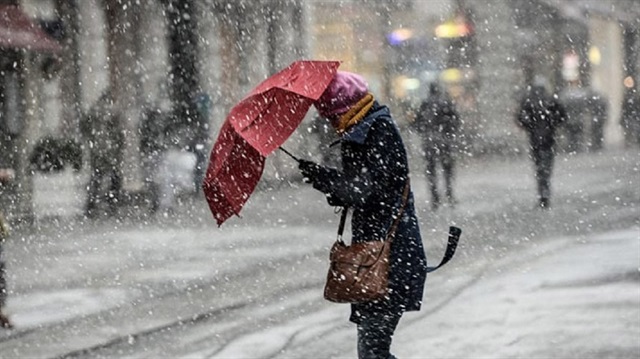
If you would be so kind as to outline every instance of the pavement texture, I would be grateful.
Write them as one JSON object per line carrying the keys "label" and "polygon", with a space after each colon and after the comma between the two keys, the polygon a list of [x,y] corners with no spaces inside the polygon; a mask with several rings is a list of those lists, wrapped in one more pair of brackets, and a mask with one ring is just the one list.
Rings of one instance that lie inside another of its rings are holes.
{"label": "pavement texture", "polygon": [[[319,194],[301,183],[283,181],[255,192],[239,218],[233,218],[218,229],[202,198],[184,199],[172,214],[145,215],[143,209],[124,211],[119,218],[82,219],[83,179],[68,172],[39,179],[36,196],[38,219],[32,228],[16,228],[4,247],[9,286],[8,312],[17,328],[0,332],[0,358],[334,358],[355,357],[355,327],[347,322],[348,306],[328,303],[321,296],[329,248],[335,235],[338,217]],[[456,186],[459,205],[431,212],[421,165],[413,167],[412,181],[425,244],[432,265],[443,253],[448,225],[463,227],[462,241],[454,260],[428,278],[422,311],[405,314],[398,328],[391,351],[401,358],[640,358],[640,154],[634,150],[619,151],[559,157],[553,179],[553,207],[547,211],[535,208],[535,186],[529,159],[503,158],[471,159],[461,164]]]}

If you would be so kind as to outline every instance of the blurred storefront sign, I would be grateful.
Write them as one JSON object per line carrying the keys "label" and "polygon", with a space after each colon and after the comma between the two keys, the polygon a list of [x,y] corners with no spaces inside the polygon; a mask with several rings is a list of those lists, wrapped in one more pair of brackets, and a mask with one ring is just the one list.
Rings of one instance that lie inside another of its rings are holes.
{"label": "blurred storefront sign", "polygon": [[602,58],[602,56],[600,50],[597,46],[591,46],[588,51],[588,56],[589,60],[592,65],[596,66],[600,65]]}
{"label": "blurred storefront sign", "polygon": [[462,37],[469,36],[473,34],[473,26],[469,23],[466,20],[463,16],[457,16],[453,19],[445,22],[437,26],[435,30],[435,36],[439,38],[457,38]]}
{"label": "blurred storefront sign", "polygon": [[411,29],[403,28],[398,28],[400,29],[396,29],[389,34],[387,35],[387,39],[390,45],[395,46],[400,45],[404,42],[412,38],[413,36],[413,32]]}

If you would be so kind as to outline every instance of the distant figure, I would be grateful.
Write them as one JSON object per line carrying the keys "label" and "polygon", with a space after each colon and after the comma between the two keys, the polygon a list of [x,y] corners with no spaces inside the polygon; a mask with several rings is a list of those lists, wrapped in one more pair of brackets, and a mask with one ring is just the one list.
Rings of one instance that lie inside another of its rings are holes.
{"label": "distant figure", "polygon": [[554,146],[556,130],[560,124],[564,122],[566,117],[566,112],[563,106],[552,96],[548,94],[545,87],[540,84],[534,84],[524,96],[520,104],[520,109],[516,121],[518,125],[527,131],[529,137],[530,147],[530,155],[533,159],[535,167],[535,177],[537,182],[538,192],[538,207],[545,209],[549,208],[550,204],[551,191],[550,180],[553,167],[555,152]]}
{"label": "distant figure", "polygon": [[607,119],[607,102],[603,95],[590,88],[583,87],[578,79],[569,82],[567,87],[560,94],[560,100],[567,112],[566,122],[563,126],[567,141],[565,149],[569,152],[582,152],[586,149],[592,151],[596,151],[602,148],[604,125]]}
{"label": "distant figure", "polygon": [[625,145],[629,147],[634,145],[636,146],[640,146],[640,96],[635,88],[627,88],[625,91],[621,111],[621,123],[623,130],[625,142]]}
{"label": "distant figure", "polygon": [[460,125],[459,115],[452,101],[436,82],[430,85],[428,98],[422,102],[416,115],[414,126],[422,138],[426,161],[426,173],[432,200],[431,206],[433,210],[437,210],[440,204],[440,194],[438,190],[438,184],[437,167],[439,163],[442,167],[444,176],[446,196],[449,204],[454,206],[455,202],[453,191],[456,143],[458,140]]}
{"label": "distant figure", "polygon": [[[11,329],[13,326],[8,316],[4,312],[8,291],[7,293],[5,264],[3,258],[3,245],[9,234],[8,226],[2,213],[0,211],[0,328]],[[14,179],[15,175],[13,169],[0,168],[0,193],[1,191],[1,187]]]}
{"label": "distant figure", "polygon": [[607,100],[602,94],[592,91],[589,102],[590,102],[591,114],[590,118],[591,126],[590,130],[591,136],[588,149],[593,152],[602,150],[604,137],[604,126],[608,119],[608,105]]}
{"label": "distant figure", "polygon": [[158,174],[159,166],[166,148],[164,134],[166,123],[165,114],[161,111],[159,107],[148,105],[142,111],[139,127],[140,137],[140,148],[143,176],[144,189],[150,204],[150,209],[152,213],[158,209],[159,203],[159,190],[155,178]]}
{"label": "distant figure", "polygon": [[196,163],[193,168],[194,173],[193,177],[194,183],[194,193],[197,195],[202,193],[202,183],[204,179],[208,158],[209,126],[210,118],[213,105],[211,97],[207,94],[203,92],[198,94],[194,101],[198,119],[194,125],[194,134],[190,145],[190,149],[194,154],[196,158]]}
{"label": "distant figure", "polygon": [[90,155],[91,171],[85,214],[89,218],[97,218],[99,206],[105,201],[107,205],[107,214],[111,216],[116,214],[118,203],[121,199],[122,185],[122,168],[124,140],[123,126],[121,117],[114,107],[111,93],[108,89],[99,99],[83,120],[82,131],[88,143]]}

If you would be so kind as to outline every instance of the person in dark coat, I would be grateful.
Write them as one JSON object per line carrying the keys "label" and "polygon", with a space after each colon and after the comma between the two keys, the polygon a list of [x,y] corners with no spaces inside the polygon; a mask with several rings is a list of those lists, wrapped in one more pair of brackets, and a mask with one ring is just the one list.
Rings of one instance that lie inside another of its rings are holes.
{"label": "person in dark coat", "polygon": [[550,180],[554,162],[555,152],[555,136],[557,128],[565,121],[567,115],[563,106],[552,96],[548,94],[545,87],[540,84],[533,84],[521,100],[520,107],[516,123],[528,132],[530,147],[530,155],[533,159],[535,167],[535,175],[538,192],[538,204],[540,208],[549,208],[551,192]]}
{"label": "person in dark coat", "polygon": [[121,199],[122,185],[122,166],[124,143],[124,136],[121,115],[115,110],[111,93],[108,89],[98,100],[87,116],[83,119],[82,130],[83,134],[88,141],[90,154],[91,170],[90,182],[88,188],[87,201],[85,209],[85,215],[90,218],[95,218],[101,202],[105,201],[107,205],[107,214],[116,215],[118,203]]}
{"label": "person in dark coat", "polygon": [[[11,321],[4,311],[5,305],[6,307],[7,292],[5,263],[3,259],[3,247],[4,241],[8,238],[9,234],[8,226],[0,210],[0,328],[10,329],[14,326]],[[14,179],[14,169],[0,168],[0,194],[2,191],[2,186],[10,182]]]}
{"label": "person in dark coat", "polygon": [[608,111],[607,106],[607,101],[604,95],[591,88],[583,86],[579,80],[572,80],[562,91],[559,98],[567,113],[567,117],[563,127],[562,131],[566,136],[566,150],[569,152],[581,152],[585,149],[594,152],[598,151],[602,149],[604,133],[604,126],[607,120]]}
{"label": "person in dark coat", "polygon": [[[339,71],[315,105],[319,113],[330,121],[340,137],[342,169],[323,167],[311,161],[301,160],[299,167],[305,179],[316,189],[325,194],[330,205],[353,208],[353,214],[351,222],[352,243],[383,239],[401,205],[403,189],[410,175],[405,147],[397,126],[387,107],[379,104],[369,92],[365,80],[357,74]],[[427,265],[412,194],[411,192],[391,247],[388,297],[384,300],[352,304],[350,320],[357,324],[359,358],[393,358],[389,351],[393,334],[404,311],[419,311],[421,307]]]}
{"label": "person in dark coat", "polygon": [[640,95],[635,87],[625,88],[621,110],[621,118],[620,122],[622,127],[626,146],[628,147],[635,146],[640,146]]}
{"label": "person in dark coat", "polygon": [[591,112],[590,121],[591,119],[591,134],[589,144],[589,151],[596,152],[602,150],[604,139],[604,126],[608,119],[608,103],[605,96],[593,90],[589,101]]}
{"label": "person in dark coat", "polygon": [[188,151],[193,153],[196,159],[196,163],[193,168],[193,193],[196,195],[202,195],[202,182],[204,181],[208,158],[207,148],[209,147],[210,135],[209,131],[210,125],[210,120],[213,104],[211,97],[206,92],[201,92],[196,94],[193,100],[193,108],[195,112],[193,116],[193,122],[190,126],[189,135]]}
{"label": "person in dark coat", "polygon": [[159,190],[156,179],[161,160],[166,150],[164,134],[164,130],[166,125],[166,116],[158,106],[149,105],[144,107],[141,115],[139,127],[140,141],[140,150],[143,174],[143,181],[146,195],[149,201],[151,213],[155,213],[159,206]]}
{"label": "person in dark coat", "polygon": [[460,126],[459,114],[451,100],[437,83],[430,83],[429,97],[422,102],[416,115],[415,126],[422,139],[426,162],[426,173],[432,200],[431,205],[433,210],[437,210],[440,204],[440,194],[438,190],[438,164],[442,166],[445,184],[445,191],[448,203],[452,206],[455,202],[453,191],[453,187],[456,143]]}

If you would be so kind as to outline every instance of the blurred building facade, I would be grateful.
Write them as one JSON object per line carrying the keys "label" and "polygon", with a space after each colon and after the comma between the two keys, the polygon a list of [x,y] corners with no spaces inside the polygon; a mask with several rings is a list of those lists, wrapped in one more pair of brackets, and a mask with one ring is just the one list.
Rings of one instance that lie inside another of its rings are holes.
{"label": "blurred building facade", "polygon": [[[608,101],[609,119],[606,125],[605,142],[615,146],[621,142],[620,109],[625,87],[623,83],[628,76],[636,80],[638,64],[638,29],[640,25],[640,2],[617,0],[603,2],[588,0],[500,0],[474,1],[468,0],[406,1],[394,6],[385,6],[383,2],[347,1],[314,1],[312,56],[326,58],[338,53],[345,62],[343,67],[364,73],[381,96],[391,104],[403,120],[402,103],[426,96],[426,82],[438,80],[444,82],[458,103],[461,110],[472,153],[516,153],[524,151],[522,135],[514,125],[513,117],[518,99],[535,78],[545,78],[551,92],[560,93],[576,77],[581,86],[604,94]],[[575,57],[575,68],[568,70],[568,62],[568,57]],[[330,16],[339,12],[342,16]],[[392,75],[384,78],[385,72]]]}
{"label": "blurred building facade", "polygon": [[[566,87],[566,55],[577,55],[577,73],[583,86],[591,86],[607,95],[611,114],[606,131],[606,142],[614,145],[622,139],[619,121],[625,78],[637,79],[639,64],[640,1],[613,0],[605,2],[593,0],[432,0],[428,1],[338,0],[145,0],[127,1],[105,0],[0,0],[0,5],[16,6],[32,23],[31,29],[42,31],[55,49],[39,49],[33,45],[19,47],[4,39],[17,29],[0,32],[2,111],[0,123],[0,164],[16,168],[18,177],[10,196],[0,196],[0,202],[21,218],[31,213],[29,155],[38,139],[44,136],[79,137],[78,121],[108,86],[114,89],[116,104],[126,117],[125,188],[133,192],[142,186],[138,127],[142,109],[151,105],[171,114],[187,97],[175,92],[208,93],[213,105],[208,119],[192,119],[188,105],[174,124],[186,126],[187,131],[175,133],[189,138],[192,122],[206,131],[209,149],[228,110],[255,84],[297,58],[342,59],[342,69],[364,73],[377,97],[390,104],[401,125],[411,121],[411,104],[425,96],[429,81],[443,81],[458,103],[469,138],[470,153],[513,153],[522,151],[525,142],[512,121],[518,98],[537,74],[546,77],[555,93]],[[294,167],[272,155],[265,172],[265,178],[280,178]],[[182,76],[190,79],[178,86]]]}
{"label": "blurred building facade", "polygon": [[[39,139],[45,136],[80,139],[79,120],[108,88],[113,91],[116,109],[124,114],[125,152],[123,167],[125,172],[125,189],[132,194],[142,187],[141,171],[139,123],[143,109],[152,106],[173,116],[172,123],[178,129],[167,129],[178,143],[189,143],[197,129],[188,127],[195,122],[203,127],[210,142],[203,145],[209,147],[228,110],[257,82],[294,59],[307,57],[307,5],[300,0],[253,1],[243,0],[139,0],[134,1],[102,0],[0,0],[0,7],[6,5],[18,10],[30,24],[29,29],[43,33],[54,44],[55,56],[50,56],[51,49],[40,49],[35,42],[23,45],[12,44],[11,36],[19,37],[18,29],[6,27],[4,19],[0,20],[0,59],[12,72],[1,71],[2,104],[0,150],[0,165],[16,169],[17,177],[12,186],[2,189],[0,204],[9,217],[29,220],[33,218],[33,169],[29,164],[29,157]],[[207,94],[213,103],[209,119],[197,119],[190,107],[178,112],[184,101],[184,95],[191,95]],[[20,110],[6,111],[13,104]]]}

